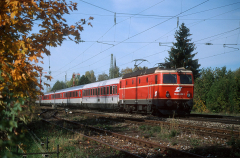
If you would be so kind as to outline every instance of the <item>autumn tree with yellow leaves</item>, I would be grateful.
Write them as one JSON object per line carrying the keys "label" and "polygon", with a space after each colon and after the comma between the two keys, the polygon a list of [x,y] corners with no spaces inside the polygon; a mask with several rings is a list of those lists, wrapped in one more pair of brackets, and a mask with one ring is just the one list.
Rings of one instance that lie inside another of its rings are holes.
{"label": "autumn tree with yellow leaves", "polygon": [[[1,0],[0,3],[0,133],[1,137],[0,142],[0,150],[8,150],[8,147],[17,143],[18,132],[15,130],[18,126],[15,118],[25,105],[27,98],[35,98],[43,93],[36,89],[36,86],[43,89],[42,85],[39,84],[36,79],[42,71],[41,67],[36,64],[39,62],[43,63],[41,60],[43,54],[50,55],[50,51],[46,48],[49,46],[54,47],[61,46],[62,42],[67,38],[77,43],[81,42],[80,33],[83,29],[83,25],[86,24],[92,26],[89,20],[93,20],[93,16],[86,20],[85,19],[81,19],[72,25],[69,25],[63,17],[66,14],[70,14],[71,11],[77,10],[77,3],[67,2],[64,0],[51,1],[45,0]],[[32,33],[33,26],[36,26],[35,22],[41,23],[38,26],[39,32]],[[44,76],[49,80],[51,80],[52,76]]]}

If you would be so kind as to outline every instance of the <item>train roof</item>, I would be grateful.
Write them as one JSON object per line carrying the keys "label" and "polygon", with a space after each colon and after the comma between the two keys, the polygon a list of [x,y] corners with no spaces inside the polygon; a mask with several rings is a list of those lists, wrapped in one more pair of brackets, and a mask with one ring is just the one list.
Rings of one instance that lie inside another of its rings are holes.
{"label": "train roof", "polygon": [[[91,83],[83,85],[76,86],[68,88],[55,91],[55,94],[65,92],[71,91],[84,89],[89,88],[102,86],[114,84],[118,84],[120,79],[123,77],[118,77],[120,78],[116,78],[102,81]],[[49,93],[44,93],[44,95],[54,94],[54,92],[47,92]]]}
{"label": "train roof", "polygon": [[156,73],[163,72],[187,72],[191,73],[193,71],[189,70],[188,70],[182,67],[180,68],[174,69],[176,68],[169,68],[159,67],[156,67],[152,68],[143,70],[139,70],[131,73],[125,74],[122,78],[122,79],[134,77],[143,75]]}
{"label": "train roof", "polygon": [[[84,85],[78,85],[80,86],[76,86],[63,89],[59,90],[57,90],[56,89],[55,94],[58,93],[70,91],[78,90],[82,89]],[[44,93],[44,95],[49,94],[54,94],[54,92],[50,91],[52,92]]]}
{"label": "train roof", "polygon": [[84,87],[84,89],[89,88],[102,86],[114,84],[118,84],[120,80],[122,77],[118,77],[120,78],[116,78],[102,81],[98,82],[96,82],[84,85],[83,89]]}

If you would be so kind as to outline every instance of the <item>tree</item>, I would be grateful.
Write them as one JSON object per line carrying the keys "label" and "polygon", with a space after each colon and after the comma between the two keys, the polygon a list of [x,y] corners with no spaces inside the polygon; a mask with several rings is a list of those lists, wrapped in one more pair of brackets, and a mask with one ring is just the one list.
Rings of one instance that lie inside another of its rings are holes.
{"label": "tree", "polygon": [[73,85],[73,78],[72,78],[68,81],[66,81],[67,88],[74,86]]}
{"label": "tree", "polygon": [[99,75],[98,76],[98,81],[103,81],[109,79],[108,75],[104,73],[103,73]]}
{"label": "tree", "polygon": [[92,70],[90,71],[86,71],[85,73],[85,77],[87,77],[90,81],[91,83],[96,82],[96,78],[94,74],[94,71]]}
{"label": "tree", "polygon": [[[108,71],[110,71],[109,75],[109,79],[114,78],[120,77],[121,75],[119,71],[120,70],[118,66],[114,67],[109,69],[111,70]],[[110,77],[111,76],[113,77]]]}
{"label": "tree", "polygon": [[[63,17],[65,14],[69,14],[69,11],[77,10],[77,4],[70,1],[69,5],[65,0],[57,1],[10,0],[12,1],[2,0],[0,2],[0,50],[0,92],[1,96],[0,101],[0,132],[5,134],[6,141],[0,140],[0,146],[4,148],[15,145],[18,141],[17,136],[20,135],[16,132],[12,132],[18,125],[15,116],[17,116],[19,111],[24,110],[27,106],[25,103],[28,98],[33,98],[33,99],[42,94],[39,90],[31,86],[31,82],[39,87],[44,88],[37,81],[38,74],[42,72],[42,68],[34,63],[39,62],[43,58],[42,54],[50,55],[50,51],[48,50],[48,46],[55,47],[60,46],[67,36],[72,41],[77,43],[81,42],[80,33],[83,29],[83,25],[88,22],[84,18],[70,26]],[[32,34],[32,30],[37,21],[38,25],[39,31]],[[50,76],[45,76],[49,81],[53,78]],[[23,117],[22,120],[27,120],[28,115]],[[12,157],[11,153],[8,153],[7,157]],[[91,26],[91,22],[87,24]],[[89,20],[93,19],[91,16]]]}
{"label": "tree", "polygon": [[51,90],[51,91],[63,89],[68,87],[67,86],[62,80],[61,83],[58,79],[57,82],[54,84],[52,89]]}
{"label": "tree", "polygon": [[79,79],[78,84],[78,85],[82,85],[87,84],[92,82],[87,78],[89,77],[85,77],[83,74],[82,77]]}
{"label": "tree", "polygon": [[169,62],[170,63],[170,67],[174,67],[178,68],[179,67],[183,67],[187,69],[189,69],[193,72],[194,78],[197,78],[199,75],[199,70],[200,64],[198,64],[198,60],[193,60],[194,56],[198,53],[191,53],[196,49],[194,43],[189,42],[192,40],[189,37],[191,36],[190,31],[185,25],[183,22],[182,25],[178,28],[180,29],[175,32],[175,38],[177,42],[175,43],[173,43],[173,48],[172,46],[171,51],[168,51],[169,55],[169,58],[165,58],[165,62]]}
{"label": "tree", "polygon": [[78,73],[75,77],[75,85],[78,85],[80,78],[80,74]]}
{"label": "tree", "polygon": [[240,81],[240,75],[238,74],[238,70],[234,72],[230,71],[232,70],[227,71],[226,67],[221,67],[223,68],[219,68],[211,69],[212,68],[202,69],[200,72],[200,76],[196,79],[194,91],[195,95],[194,96],[194,110],[199,111],[205,111],[201,109],[203,109],[208,110],[212,112],[223,112],[238,113],[240,108],[240,101],[239,94],[240,84],[239,79]]}
{"label": "tree", "polygon": [[77,86],[80,78],[80,76],[78,73],[77,76],[74,72],[72,76],[72,77],[69,82],[68,80],[66,83],[67,87],[73,87],[73,82],[74,78],[73,80],[74,77],[73,77],[75,74],[75,79],[74,86]]}

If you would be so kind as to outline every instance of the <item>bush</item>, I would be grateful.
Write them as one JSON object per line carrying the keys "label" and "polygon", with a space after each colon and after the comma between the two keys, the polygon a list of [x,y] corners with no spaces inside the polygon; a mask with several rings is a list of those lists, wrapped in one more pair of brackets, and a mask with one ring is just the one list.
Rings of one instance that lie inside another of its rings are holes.
{"label": "bush", "polygon": [[195,87],[194,105],[193,110],[194,110],[198,112],[204,112],[208,110],[215,113],[222,112],[237,113],[239,112],[240,100],[239,96],[240,94],[240,67],[237,71],[233,72],[231,70],[227,71],[225,66],[221,68],[215,68],[215,70],[210,68],[204,69],[201,71],[201,75],[197,80],[196,78]]}

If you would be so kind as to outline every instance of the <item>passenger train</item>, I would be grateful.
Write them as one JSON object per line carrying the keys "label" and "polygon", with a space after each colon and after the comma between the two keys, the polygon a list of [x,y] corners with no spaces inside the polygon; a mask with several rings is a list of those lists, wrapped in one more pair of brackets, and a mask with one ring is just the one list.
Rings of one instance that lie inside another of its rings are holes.
{"label": "passenger train", "polygon": [[193,104],[194,81],[192,71],[183,68],[173,69],[169,69],[161,67],[157,67],[144,70],[139,70],[135,72],[123,75],[123,77],[116,78],[98,82],[77,86],[60,90],[53,92],[46,93],[36,102],[42,105],[50,105],[54,104],[58,106],[75,106],[80,108],[101,109],[123,111],[134,113],[140,113],[160,115],[165,115],[174,114],[185,115],[190,114]]}

